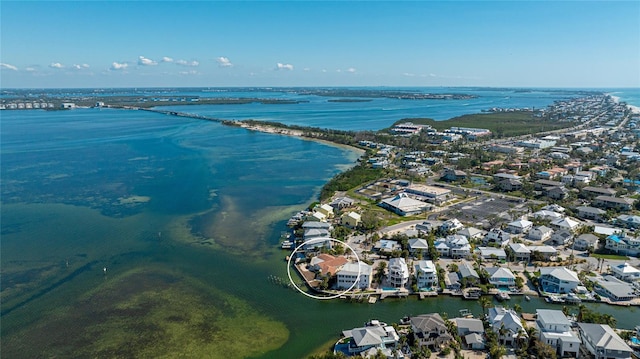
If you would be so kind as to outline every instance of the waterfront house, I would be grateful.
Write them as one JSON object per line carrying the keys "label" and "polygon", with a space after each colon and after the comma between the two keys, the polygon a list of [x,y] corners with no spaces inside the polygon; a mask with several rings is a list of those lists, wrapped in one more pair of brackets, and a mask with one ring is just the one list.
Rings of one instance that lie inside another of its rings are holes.
{"label": "waterfront house", "polygon": [[571,324],[561,310],[536,309],[537,314],[536,325],[538,332],[538,337],[540,341],[555,348],[560,357],[570,356],[573,357],[578,357],[581,341],[577,334],[571,330]]}
{"label": "waterfront house", "polygon": [[458,273],[461,280],[470,284],[474,284],[479,282],[479,276],[475,269],[468,263],[463,263],[458,266]]}
{"label": "waterfront house", "polygon": [[533,222],[526,220],[518,220],[507,224],[507,226],[505,230],[506,231],[513,234],[518,234],[527,233],[533,226]]}
{"label": "waterfront house", "polygon": [[489,283],[492,284],[498,288],[506,288],[515,286],[515,276],[511,270],[507,268],[499,267],[491,267],[486,269],[490,276],[489,279]]}
{"label": "waterfront house", "polygon": [[595,281],[596,284],[595,291],[602,296],[607,297],[611,301],[615,302],[620,301],[629,301],[637,297],[635,290],[632,285],[613,276],[606,275],[601,278],[596,278]]}
{"label": "waterfront house", "polygon": [[542,291],[549,293],[571,293],[577,286],[582,285],[578,277],[577,273],[564,267],[541,267],[539,281]]}
{"label": "waterfront house", "polygon": [[448,332],[446,324],[440,315],[436,313],[421,315],[409,319],[416,344],[421,347],[425,346],[433,350],[438,350],[443,346],[453,340],[452,335]]}
{"label": "waterfront house", "polygon": [[420,289],[430,288],[438,283],[437,274],[436,268],[434,264],[431,260],[420,260],[414,262],[415,274],[417,283],[417,287]]}
{"label": "waterfront house", "polygon": [[367,326],[344,331],[342,333],[345,338],[350,338],[348,345],[348,355],[357,355],[371,349],[384,351],[390,347],[395,347],[400,338],[393,326],[387,326],[382,323],[375,321],[375,324],[368,324]]}
{"label": "waterfront house", "polygon": [[[552,228],[550,228],[543,225],[534,228],[530,230],[527,237],[532,240],[535,241],[545,241],[549,239],[550,239],[554,232]],[[556,212],[552,212],[550,213],[554,213]]]}
{"label": "waterfront house", "polygon": [[342,215],[341,220],[341,224],[348,227],[353,228],[354,228],[358,227],[361,222],[361,215],[355,212],[352,211]]}
{"label": "waterfront house", "polygon": [[612,272],[615,277],[630,283],[640,280],[640,270],[630,265],[630,264],[626,262],[621,264],[611,267]]}
{"label": "waterfront house", "polygon": [[584,346],[595,359],[631,359],[632,355],[632,350],[625,342],[610,326],[603,324],[578,323],[579,332]]}
{"label": "waterfront house", "polygon": [[483,241],[485,244],[489,244],[494,243],[502,247],[506,246],[509,242],[511,238],[510,234],[497,228],[492,228],[484,238]]}
{"label": "waterfront house", "polygon": [[410,197],[405,193],[400,193],[394,197],[383,199],[379,204],[381,207],[391,211],[401,216],[405,216],[418,214],[428,209],[430,205],[424,202],[414,199]]}
{"label": "waterfront house", "polygon": [[333,207],[327,204],[323,204],[319,206],[315,206],[314,211],[319,212],[325,215],[327,219],[333,217],[334,214]]}
{"label": "waterfront house", "polygon": [[492,308],[489,308],[488,321],[491,328],[497,335],[499,343],[510,346],[514,345],[518,337],[526,337],[526,332],[518,315],[514,310],[501,307],[496,307]]}
{"label": "waterfront house", "polygon": [[395,288],[403,288],[407,285],[409,278],[409,271],[408,267],[404,258],[393,258],[389,260],[388,269],[388,280],[391,286]]}
{"label": "waterfront house", "polygon": [[321,275],[326,275],[331,276],[335,275],[342,266],[348,262],[347,258],[343,256],[333,256],[328,254],[322,253],[317,256],[312,258],[309,263],[308,268],[310,271],[315,272]]}
{"label": "waterfront house", "polygon": [[485,350],[485,340],[484,338],[485,332],[483,324],[481,320],[472,318],[454,318],[452,321],[454,322],[457,328],[457,334],[462,338],[464,343],[466,344],[466,348],[474,350]]}
{"label": "waterfront house", "polygon": [[582,234],[576,238],[572,247],[576,250],[587,250],[591,247],[593,250],[597,249],[598,241],[599,243],[599,238],[593,234],[589,233],[584,233],[586,234]]}
{"label": "waterfront house", "polygon": [[354,289],[360,289],[365,290],[370,287],[372,278],[372,267],[364,262],[355,263],[351,262],[342,266],[336,275],[337,279],[337,283],[336,285],[338,289],[348,289],[355,283]]}
{"label": "waterfront house", "polygon": [[322,248],[331,249],[334,239],[330,237],[320,237],[306,238],[306,236],[303,240],[304,243],[303,248],[306,251],[316,251]]}

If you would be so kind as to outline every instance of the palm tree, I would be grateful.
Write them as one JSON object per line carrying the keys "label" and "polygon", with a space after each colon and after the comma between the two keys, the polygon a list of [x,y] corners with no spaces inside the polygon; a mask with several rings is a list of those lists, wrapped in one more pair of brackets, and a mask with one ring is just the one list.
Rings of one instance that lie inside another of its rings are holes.
{"label": "palm tree", "polygon": [[491,306],[492,302],[491,301],[488,297],[484,296],[486,297],[480,297],[478,300],[478,301],[481,306],[483,310],[483,313],[485,317],[487,316],[487,312],[486,309]]}

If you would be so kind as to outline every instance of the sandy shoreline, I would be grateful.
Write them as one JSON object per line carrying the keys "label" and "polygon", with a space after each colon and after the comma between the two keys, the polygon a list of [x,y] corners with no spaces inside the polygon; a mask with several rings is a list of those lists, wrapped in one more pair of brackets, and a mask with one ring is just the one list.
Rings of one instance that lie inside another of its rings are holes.
{"label": "sandy shoreline", "polygon": [[235,122],[242,128],[253,131],[266,133],[283,135],[297,137],[304,140],[314,141],[322,143],[336,147],[348,149],[357,152],[360,156],[366,152],[360,148],[348,145],[333,142],[317,138],[309,137],[304,136],[304,131],[259,124],[261,125],[251,124],[240,121]]}
{"label": "sandy shoreline", "polygon": [[[636,114],[640,114],[640,106],[631,105],[627,103],[626,102],[626,106],[630,109],[632,113]],[[610,94],[606,94],[609,96],[613,99],[615,103],[620,103],[620,97]]]}

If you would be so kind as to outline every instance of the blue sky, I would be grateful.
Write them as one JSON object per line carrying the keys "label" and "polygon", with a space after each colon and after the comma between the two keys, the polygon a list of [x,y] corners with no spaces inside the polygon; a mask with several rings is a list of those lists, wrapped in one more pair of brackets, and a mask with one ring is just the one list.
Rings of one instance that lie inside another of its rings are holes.
{"label": "blue sky", "polygon": [[407,2],[353,1],[333,2],[285,1],[234,2],[114,1],[43,2],[2,0],[0,4],[0,83],[1,87],[130,87],[161,86],[503,86],[556,87],[640,87],[640,1],[576,1],[562,2],[540,1],[428,1]]}

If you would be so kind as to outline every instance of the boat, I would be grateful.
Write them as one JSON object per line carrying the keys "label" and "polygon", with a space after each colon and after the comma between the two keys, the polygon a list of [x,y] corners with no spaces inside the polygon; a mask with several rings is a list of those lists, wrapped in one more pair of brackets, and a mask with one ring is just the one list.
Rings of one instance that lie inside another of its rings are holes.
{"label": "boat", "polygon": [[509,300],[510,298],[509,294],[505,292],[498,292],[495,294],[495,298],[499,301]]}
{"label": "boat", "polygon": [[281,247],[283,249],[293,249],[295,245],[295,243],[288,240],[286,240],[282,242]]}
{"label": "boat", "polygon": [[524,298],[526,301],[530,301],[532,299],[527,295],[525,295]]}
{"label": "boat", "polygon": [[467,288],[463,289],[462,293],[463,295],[463,299],[472,300],[476,300],[480,298],[482,293],[481,289],[476,287],[471,287],[473,288]]}

